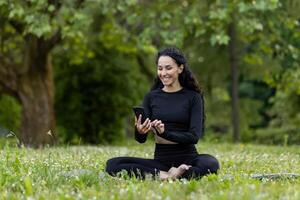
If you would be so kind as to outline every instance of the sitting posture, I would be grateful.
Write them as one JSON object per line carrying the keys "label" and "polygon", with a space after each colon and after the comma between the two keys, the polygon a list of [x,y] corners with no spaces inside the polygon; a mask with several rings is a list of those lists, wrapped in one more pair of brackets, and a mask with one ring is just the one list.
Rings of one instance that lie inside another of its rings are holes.
{"label": "sitting posture", "polygon": [[150,174],[161,179],[169,179],[184,178],[188,179],[201,177],[211,173],[217,173],[219,166],[218,160],[213,156],[206,154],[198,154],[195,146],[202,134],[204,129],[204,102],[203,95],[194,76],[188,66],[185,56],[177,48],[166,48],[158,53],[156,62],[157,66],[157,76],[150,92],[144,96],[143,106],[145,111],[146,119],[142,124],[141,119],[141,115],[135,119],[135,139],[141,143],[145,142],[151,130],[155,135],[155,148],[154,159],[150,159],[130,157],[117,157],[108,160],[106,164],[106,171],[113,176],[124,170],[131,176],[133,175],[140,178],[145,178],[146,174]]}

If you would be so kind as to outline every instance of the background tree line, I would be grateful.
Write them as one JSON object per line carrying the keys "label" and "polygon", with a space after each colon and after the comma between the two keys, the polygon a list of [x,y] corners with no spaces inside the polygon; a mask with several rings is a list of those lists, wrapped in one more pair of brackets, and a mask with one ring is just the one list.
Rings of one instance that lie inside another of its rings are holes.
{"label": "background tree line", "polygon": [[300,42],[300,18],[296,11],[300,8],[298,1],[260,0],[205,1],[159,0],[154,1],[142,0],[111,1],[36,0],[19,1],[15,0],[0,0],[0,123],[5,129],[16,131],[25,145],[37,146],[57,141],[73,143],[83,142],[92,143],[107,143],[119,141],[132,134],[132,114],[131,107],[141,103],[143,95],[148,91],[156,72],[154,58],[157,50],[166,46],[177,46],[185,52],[191,67],[198,77],[205,91],[206,105],[206,138],[247,142],[299,144],[300,138],[300,80],[299,56]]}

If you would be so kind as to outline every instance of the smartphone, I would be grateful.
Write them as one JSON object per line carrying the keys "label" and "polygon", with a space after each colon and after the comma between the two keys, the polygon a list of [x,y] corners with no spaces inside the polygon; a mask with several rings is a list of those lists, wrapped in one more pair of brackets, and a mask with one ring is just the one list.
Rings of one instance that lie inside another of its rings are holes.
{"label": "smartphone", "polygon": [[[141,116],[142,114],[141,123],[145,123],[143,122],[147,119],[146,118],[145,112],[143,107],[141,107],[135,106],[137,107],[133,107],[133,111],[134,111],[136,117],[138,118],[140,114]],[[154,127],[155,131],[154,133],[158,133],[157,129]]]}
{"label": "smartphone", "polygon": [[140,114],[142,116],[141,120],[141,124],[142,122],[143,124],[146,119],[146,115],[143,107],[139,107],[135,106],[137,107],[133,107],[133,112],[134,110],[135,115],[137,118],[138,120],[139,116]]}

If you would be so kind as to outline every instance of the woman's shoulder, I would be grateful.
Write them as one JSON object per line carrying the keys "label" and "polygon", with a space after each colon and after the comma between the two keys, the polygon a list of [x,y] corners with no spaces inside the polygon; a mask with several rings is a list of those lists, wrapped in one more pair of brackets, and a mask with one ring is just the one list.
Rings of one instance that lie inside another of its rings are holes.
{"label": "woman's shoulder", "polygon": [[196,102],[200,102],[200,103],[202,102],[204,97],[203,98],[203,94],[200,93],[193,90],[187,89],[185,89],[186,96],[189,96],[187,97],[191,100],[189,101]]}
{"label": "woman's shoulder", "polygon": [[149,90],[151,91],[147,92],[145,96],[152,96],[156,94],[160,93],[161,89],[157,88],[158,89]]}
{"label": "woman's shoulder", "polygon": [[202,94],[200,94],[200,93],[190,89],[186,88],[184,88],[184,90],[186,93],[187,94],[193,97],[200,97],[204,95]]}
{"label": "woman's shoulder", "polygon": [[146,93],[144,97],[146,99],[150,99],[154,96],[159,93],[159,89],[155,89],[153,90],[152,90]]}

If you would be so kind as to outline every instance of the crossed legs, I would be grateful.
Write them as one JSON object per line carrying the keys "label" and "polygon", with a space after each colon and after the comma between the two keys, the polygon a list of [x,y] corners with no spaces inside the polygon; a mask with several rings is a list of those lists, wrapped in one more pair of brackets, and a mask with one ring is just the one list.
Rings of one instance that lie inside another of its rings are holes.
{"label": "crossed legs", "polygon": [[134,174],[137,177],[144,179],[146,175],[147,174],[151,174],[155,176],[159,175],[159,171],[167,171],[168,169],[169,168],[158,161],[153,159],[149,159],[132,157],[114,157],[116,158],[109,159],[106,164],[106,172],[113,176],[117,175],[117,174],[123,170],[127,171],[128,175],[131,176]]}
{"label": "crossed legs", "polygon": [[127,171],[128,175],[131,176],[133,175],[139,178],[145,179],[146,174],[151,174],[154,176],[158,176],[165,175],[162,177],[168,178],[172,178],[167,176],[171,174],[175,174],[173,178],[183,178],[189,179],[194,178],[201,178],[201,177],[211,173],[217,173],[219,168],[219,164],[218,160],[214,157],[210,155],[206,154],[200,154],[195,157],[194,155],[192,159],[188,159],[182,163],[174,162],[174,166],[171,166],[155,159],[150,159],[131,157],[119,157],[113,158],[108,160],[106,164],[106,170],[110,175],[114,176],[123,170]]}

